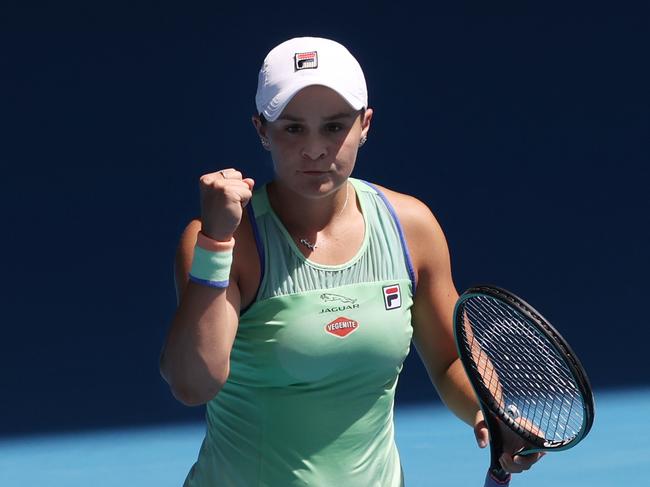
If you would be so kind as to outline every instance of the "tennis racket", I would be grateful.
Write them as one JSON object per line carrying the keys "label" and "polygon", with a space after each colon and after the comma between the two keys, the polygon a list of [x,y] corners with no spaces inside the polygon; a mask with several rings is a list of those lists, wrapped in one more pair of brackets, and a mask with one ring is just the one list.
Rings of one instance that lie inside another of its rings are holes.
{"label": "tennis racket", "polygon": [[526,302],[506,290],[491,286],[471,287],[459,297],[454,310],[454,332],[460,358],[481,406],[490,435],[491,461],[484,487],[508,486],[511,476],[500,466],[499,457],[504,453],[504,441],[501,428],[502,424],[518,435],[526,446],[516,454],[525,455],[543,451],[558,451],[573,447],[587,435],[594,420],[594,405],[591,387],[586,374],[576,355],[555,328]]}

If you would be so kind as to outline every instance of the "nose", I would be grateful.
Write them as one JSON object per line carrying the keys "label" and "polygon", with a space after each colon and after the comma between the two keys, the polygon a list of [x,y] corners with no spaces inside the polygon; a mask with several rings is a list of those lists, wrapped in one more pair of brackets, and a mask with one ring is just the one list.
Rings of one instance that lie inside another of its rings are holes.
{"label": "nose", "polygon": [[325,142],[316,137],[311,137],[306,140],[301,152],[302,157],[307,159],[314,160],[323,159],[327,154],[327,146]]}

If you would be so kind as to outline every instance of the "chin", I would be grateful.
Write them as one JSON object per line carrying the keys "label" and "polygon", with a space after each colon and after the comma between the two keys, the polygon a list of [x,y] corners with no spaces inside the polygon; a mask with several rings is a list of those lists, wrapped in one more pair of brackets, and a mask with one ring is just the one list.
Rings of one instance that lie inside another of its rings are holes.
{"label": "chin", "polygon": [[310,174],[298,173],[292,178],[290,183],[285,183],[289,189],[297,193],[306,198],[318,198],[326,196],[335,191],[344,184],[347,178],[338,174],[330,172],[318,174]]}

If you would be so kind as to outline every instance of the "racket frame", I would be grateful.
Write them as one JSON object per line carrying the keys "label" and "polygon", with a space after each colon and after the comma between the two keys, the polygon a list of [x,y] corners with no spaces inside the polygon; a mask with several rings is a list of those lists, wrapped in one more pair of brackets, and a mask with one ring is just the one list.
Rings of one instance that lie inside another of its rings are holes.
{"label": "racket frame", "polygon": [[[456,302],[453,317],[454,335],[459,356],[480,405],[490,434],[491,464],[490,473],[501,483],[507,484],[509,476],[501,469],[498,459],[504,447],[498,422],[502,422],[518,435],[534,446],[517,452],[518,455],[527,455],[543,451],[559,451],[571,448],[584,438],[590,430],[593,423],[594,413],[594,402],[592,389],[585,371],[577,356],[563,337],[541,314],[525,301],[509,291],[493,285],[478,285],[470,288],[463,293]],[[511,416],[498,403],[491,392],[484,385],[472,367],[473,361],[470,350],[465,345],[467,341],[464,329],[464,321],[462,316],[465,301],[477,296],[486,296],[500,301],[514,308],[528,319],[547,340],[549,344],[564,358],[567,366],[575,377],[578,388],[583,400],[583,409],[582,426],[575,437],[567,441],[552,442],[531,434],[519,427]]]}

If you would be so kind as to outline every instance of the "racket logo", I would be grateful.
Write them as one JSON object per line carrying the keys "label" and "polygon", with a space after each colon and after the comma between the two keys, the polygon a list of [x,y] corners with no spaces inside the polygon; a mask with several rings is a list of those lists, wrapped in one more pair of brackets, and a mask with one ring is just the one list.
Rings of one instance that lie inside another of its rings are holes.
{"label": "racket logo", "polygon": [[401,296],[399,284],[392,285],[383,287],[383,294],[385,309],[388,310],[396,309],[401,307]]}
{"label": "racket logo", "polygon": [[297,71],[305,69],[316,69],[318,66],[318,58],[317,51],[311,51],[313,52],[296,53],[294,58],[295,60],[295,70]]}
{"label": "racket logo", "polygon": [[359,328],[359,324],[357,321],[344,317],[340,317],[325,325],[325,331],[339,338],[344,338],[351,334]]}

